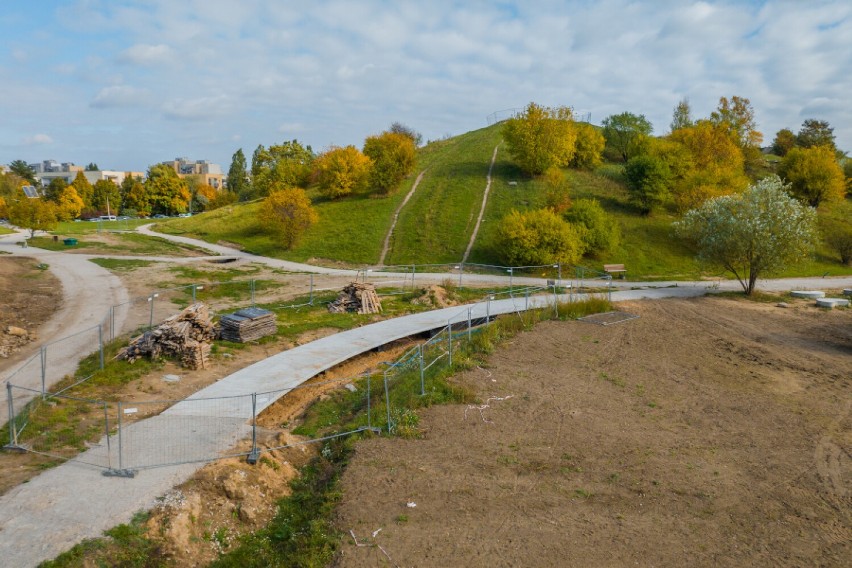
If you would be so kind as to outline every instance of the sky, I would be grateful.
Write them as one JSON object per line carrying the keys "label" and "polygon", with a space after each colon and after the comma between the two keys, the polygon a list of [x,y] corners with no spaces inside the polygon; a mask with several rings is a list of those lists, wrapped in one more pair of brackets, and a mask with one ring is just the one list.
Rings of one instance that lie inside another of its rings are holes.
{"label": "sky", "polygon": [[49,159],[85,165],[93,161],[103,169],[145,171],[150,165],[178,157],[210,160],[227,169],[238,147],[250,158],[255,147],[296,139],[320,152],[332,145],[363,145],[363,139],[401,121],[430,141],[485,127],[491,114],[536,103],[548,106],[567,106],[589,113],[595,125],[607,116],[627,111],[647,116],[658,135],[667,133],[675,104],[687,97],[695,118],[708,117],[722,96],[749,97],[766,146],[781,127],[797,132],[807,117],[829,121],[841,149],[852,150],[852,3],[847,0],[809,1],[665,1],[592,0],[586,1],[228,0],[4,0],[0,14],[0,164],[17,159],[33,162]]}

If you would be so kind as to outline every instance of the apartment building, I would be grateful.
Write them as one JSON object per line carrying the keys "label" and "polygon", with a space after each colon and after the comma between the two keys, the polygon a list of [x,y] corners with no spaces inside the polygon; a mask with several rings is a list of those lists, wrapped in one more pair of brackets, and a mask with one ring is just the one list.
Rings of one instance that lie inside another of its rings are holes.
{"label": "apartment building", "polygon": [[202,183],[209,185],[218,190],[224,188],[224,176],[221,166],[210,162],[206,160],[200,160],[192,161],[185,157],[178,157],[171,161],[162,162],[173,168],[180,177],[197,176]]}

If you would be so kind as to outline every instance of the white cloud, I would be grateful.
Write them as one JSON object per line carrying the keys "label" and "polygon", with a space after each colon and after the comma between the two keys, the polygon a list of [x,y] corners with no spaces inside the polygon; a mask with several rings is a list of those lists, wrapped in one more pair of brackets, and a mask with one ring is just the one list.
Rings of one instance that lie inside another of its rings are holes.
{"label": "white cloud", "polygon": [[99,109],[108,108],[118,108],[143,106],[150,102],[151,94],[146,90],[124,85],[115,85],[101,89],[95,97],[90,103],[90,107]]}
{"label": "white cloud", "polygon": [[212,118],[226,114],[231,107],[231,103],[229,99],[226,95],[219,95],[211,97],[202,97],[190,99],[174,99],[163,104],[163,111],[166,117],[181,120],[203,120]]}
{"label": "white cloud", "polygon": [[280,125],[277,129],[279,133],[289,134],[302,132],[305,130],[305,126],[301,123],[297,122],[288,122]]}
{"label": "white cloud", "polygon": [[144,44],[136,44],[121,53],[118,57],[119,62],[147,66],[154,66],[173,62],[175,58],[175,53],[173,49],[167,45],[161,44],[154,45]]}
{"label": "white cloud", "polygon": [[47,134],[40,133],[27,137],[25,137],[22,142],[23,144],[28,146],[35,145],[45,145],[53,143],[53,139]]}

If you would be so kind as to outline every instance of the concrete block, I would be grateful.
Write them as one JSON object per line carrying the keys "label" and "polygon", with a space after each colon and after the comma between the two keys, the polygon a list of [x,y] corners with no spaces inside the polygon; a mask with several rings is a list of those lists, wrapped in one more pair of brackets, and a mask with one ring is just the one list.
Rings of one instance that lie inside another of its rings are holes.
{"label": "concrete block", "polygon": [[791,296],[798,298],[814,299],[823,298],[825,297],[825,292],[821,291],[797,290],[799,291],[791,291]]}
{"label": "concrete block", "polygon": [[821,298],[816,300],[816,306],[831,309],[835,307],[845,307],[849,306],[850,300],[846,299],[836,298]]}

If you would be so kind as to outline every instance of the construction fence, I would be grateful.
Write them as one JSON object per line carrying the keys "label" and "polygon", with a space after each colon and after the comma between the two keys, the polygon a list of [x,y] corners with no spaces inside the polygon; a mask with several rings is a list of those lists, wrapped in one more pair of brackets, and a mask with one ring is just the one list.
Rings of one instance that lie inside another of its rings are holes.
{"label": "construction fence", "polygon": [[[441,327],[432,331],[432,336],[386,364],[381,371],[343,378],[326,378],[324,372],[305,382],[279,390],[216,398],[191,397],[183,400],[119,401],[93,400],[6,384],[9,416],[7,449],[32,452],[60,460],[71,460],[101,469],[105,475],[133,476],[138,470],[234,457],[246,458],[253,464],[267,452],[301,444],[308,444],[365,431],[394,433],[404,423],[413,398],[434,396],[440,385],[435,378],[452,368],[454,360],[494,318],[489,307],[500,295],[491,295],[483,301],[462,307]],[[536,287],[513,293],[516,312],[537,308],[556,309],[557,303],[556,288]],[[293,399],[310,402],[298,427],[281,418],[278,400],[286,404]],[[19,408],[15,401],[25,396],[32,400]]]}

